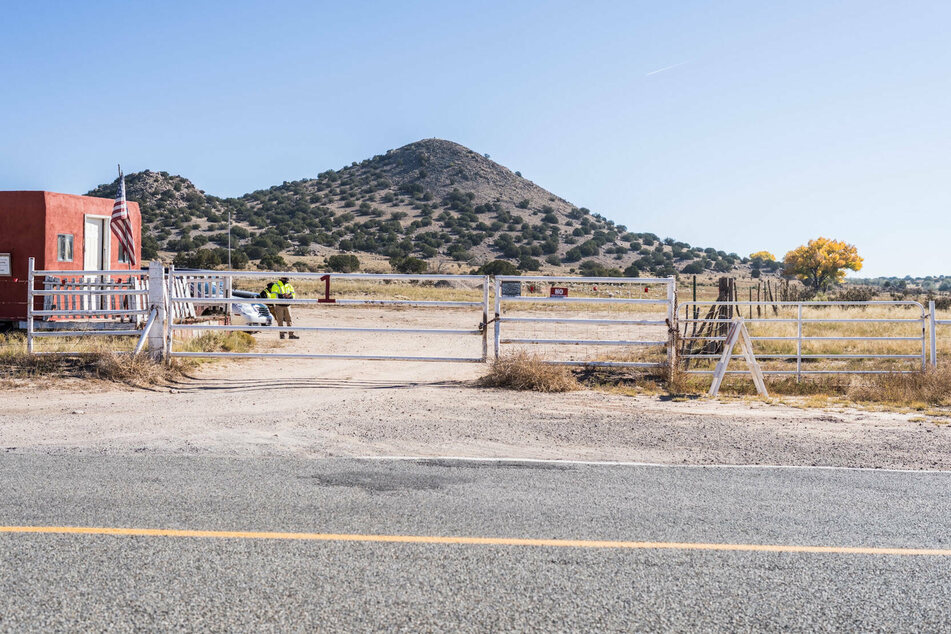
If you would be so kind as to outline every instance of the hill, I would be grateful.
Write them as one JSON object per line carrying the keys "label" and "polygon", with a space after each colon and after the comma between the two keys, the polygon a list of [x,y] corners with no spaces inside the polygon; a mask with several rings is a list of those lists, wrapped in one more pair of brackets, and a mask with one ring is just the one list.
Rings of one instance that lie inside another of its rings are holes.
{"label": "hill", "polygon": [[[570,268],[592,274],[614,273],[663,275],[731,271],[742,262],[741,257],[711,248],[703,249],[649,233],[637,233],[583,207],[576,206],[485,156],[450,141],[428,138],[337,170],[328,170],[311,179],[288,182],[236,198],[219,198],[207,194],[183,177],[149,170],[126,175],[127,196],[140,204],[144,222],[143,250],[145,257],[164,256],[186,266],[213,266],[225,262],[229,211],[233,218],[233,265],[274,268],[300,257],[297,267],[314,266],[309,262],[338,253],[371,254],[389,258],[394,265],[411,258],[427,259],[432,269],[439,262],[453,261],[472,269],[495,259],[508,260],[524,271]],[[113,198],[118,181],[95,188],[88,195]]]}

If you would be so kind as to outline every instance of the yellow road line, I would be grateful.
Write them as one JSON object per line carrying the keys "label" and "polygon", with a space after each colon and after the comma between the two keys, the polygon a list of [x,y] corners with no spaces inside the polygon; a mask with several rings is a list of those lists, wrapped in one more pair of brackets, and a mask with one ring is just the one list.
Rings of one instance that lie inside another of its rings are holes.
{"label": "yellow road line", "polygon": [[918,556],[951,556],[951,549],[825,546],[766,544],[733,544],[674,542],[583,540],[445,536],[379,535],[318,533],[195,530],[104,527],[37,526],[0,526],[0,534],[63,534],[202,538],[361,542],[429,544],[487,545],[570,548],[586,548],[648,550],[683,550],[786,553],[825,553],[840,554]]}

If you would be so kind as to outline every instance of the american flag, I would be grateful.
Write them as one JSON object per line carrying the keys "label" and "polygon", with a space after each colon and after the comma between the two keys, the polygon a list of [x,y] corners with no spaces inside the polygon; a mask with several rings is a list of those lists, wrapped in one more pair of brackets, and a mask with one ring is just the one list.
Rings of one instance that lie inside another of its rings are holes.
{"label": "american flag", "polygon": [[113,209],[111,220],[111,229],[124,249],[129,258],[130,266],[136,265],[135,245],[125,192],[124,176],[120,170],[119,184]]}

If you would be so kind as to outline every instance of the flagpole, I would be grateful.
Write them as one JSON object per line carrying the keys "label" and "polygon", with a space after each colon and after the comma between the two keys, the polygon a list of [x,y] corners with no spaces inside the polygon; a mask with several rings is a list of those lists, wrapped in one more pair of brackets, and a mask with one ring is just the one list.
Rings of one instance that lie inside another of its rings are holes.
{"label": "flagpole", "polygon": [[[119,186],[122,186],[123,176],[121,168],[121,164],[117,164],[119,176]],[[128,258],[128,268],[131,274],[132,268],[132,259],[131,254],[127,254]],[[131,277],[130,282],[131,284]],[[133,239],[134,241],[134,236]]]}
{"label": "flagpole", "polygon": [[[117,182],[117,196],[120,189],[123,185],[123,175],[121,165],[117,163],[117,168],[119,176]],[[132,255],[127,253],[128,262],[127,260],[128,269],[131,273],[132,269]],[[120,240],[119,242],[120,249],[124,247]],[[131,282],[131,275],[130,276],[130,284]],[[111,225],[111,218],[110,223]]]}

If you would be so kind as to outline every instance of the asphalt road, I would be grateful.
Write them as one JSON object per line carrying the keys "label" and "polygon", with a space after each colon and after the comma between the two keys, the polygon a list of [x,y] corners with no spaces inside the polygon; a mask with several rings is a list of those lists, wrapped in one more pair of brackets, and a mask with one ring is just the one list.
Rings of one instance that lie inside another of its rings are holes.
{"label": "asphalt road", "polygon": [[[599,466],[574,464],[428,461],[424,462],[137,456],[89,456],[0,453],[0,630],[85,629],[488,631],[492,630],[860,630],[951,630],[951,473],[704,467]],[[3,532],[13,526],[258,531],[318,534],[316,539],[269,539],[222,535],[203,537]],[[499,543],[447,543],[446,537],[572,540],[573,545],[515,545]],[[946,554],[867,554],[841,551],[850,547],[942,550]],[[828,546],[832,552],[777,552],[753,550],[750,545]],[[382,535],[438,538],[429,543],[349,541]],[[593,547],[582,540],[658,542],[630,547],[613,544]],[[738,550],[712,550],[728,543]],[[671,541],[695,546],[669,548]]]}

